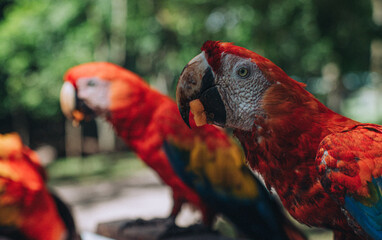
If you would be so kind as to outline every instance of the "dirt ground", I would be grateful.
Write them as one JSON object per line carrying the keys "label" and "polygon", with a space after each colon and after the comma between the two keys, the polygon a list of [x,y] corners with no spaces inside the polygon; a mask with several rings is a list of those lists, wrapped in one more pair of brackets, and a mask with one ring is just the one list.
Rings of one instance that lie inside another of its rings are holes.
{"label": "dirt ground", "polygon": [[[71,207],[79,231],[88,233],[95,231],[98,223],[118,220],[123,219],[134,219],[141,218],[146,219],[167,217],[170,212],[172,202],[169,188],[161,184],[157,176],[150,169],[146,168],[127,177],[116,180],[109,180],[77,184],[57,185],[53,187],[57,192]],[[187,226],[200,220],[200,213],[195,211],[189,207],[185,206],[177,219],[177,224],[181,226]],[[323,240],[332,239],[332,233],[328,231],[324,231],[320,229],[309,228],[299,225],[306,233],[310,240]],[[90,240],[96,238],[86,238]]]}
{"label": "dirt ground", "polygon": [[[145,169],[126,178],[110,181],[92,182],[82,183],[78,185],[62,185],[54,186],[55,191],[71,206],[77,225],[80,231],[95,231],[97,223],[129,218],[134,219],[138,218],[149,219],[156,217],[167,217],[170,212],[172,205],[171,194],[169,188],[161,184],[157,176],[149,169]],[[198,220],[200,213],[194,211],[189,207],[185,206],[177,220],[177,224],[184,226],[188,225]]]}

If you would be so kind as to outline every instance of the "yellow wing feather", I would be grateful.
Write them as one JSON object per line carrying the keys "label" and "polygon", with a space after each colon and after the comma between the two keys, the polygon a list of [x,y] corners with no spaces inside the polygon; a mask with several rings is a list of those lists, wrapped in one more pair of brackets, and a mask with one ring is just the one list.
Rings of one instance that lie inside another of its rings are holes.
{"label": "yellow wing feather", "polygon": [[223,191],[232,193],[232,195],[242,198],[256,198],[258,194],[257,184],[254,179],[250,170],[246,168],[245,158],[241,149],[231,139],[231,145],[227,148],[219,148],[212,153],[203,142],[196,139],[194,147],[191,151],[189,164],[187,170],[192,172],[200,177],[204,175],[217,190],[221,189]]}

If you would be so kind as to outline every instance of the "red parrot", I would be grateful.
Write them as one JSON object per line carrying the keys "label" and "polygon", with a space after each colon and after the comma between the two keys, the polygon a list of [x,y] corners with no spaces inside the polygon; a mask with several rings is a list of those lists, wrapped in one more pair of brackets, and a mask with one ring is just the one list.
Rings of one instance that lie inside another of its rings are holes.
{"label": "red parrot", "polygon": [[15,133],[0,136],[0,237],[7,237],[8,239],[23,240],[64,240],[62,239],[72,240],[77,239],[74,222],[67,207],[58,197],[49,192],[45,185],[46,175],[39,162],[37,154],[22,144],[20,137]]}
{"label": "red parrot", "polygon": [[[114,64],[103,62],[98,62],[79,65],[68,70],[64,77],[65,82],[61,91],[61,107],[64,114],[69,118],[78,121],[89,119],[98,116],[103,116],[112,124],[116,132],[135,153],[150,167],[155,171],[164,183],[172,189],[173,206],[170,216],[174,221],[180,211],[183,204],[187,202],[198,208],[202,211],[204,224],[211,226],[215,213],[206,207],[195,192],[183,183],[174,171],[162,148],[164,138],[172,132],[161,131],[166,125],[177,127],[184,125],[183,121],[178,120],[179,113],[175,103],[170,99],[152,89],[136,74]],[[181,140],[186,145],[191,141],[190,137],[186,137]],[[168,127],[167,131],[175,130]]]}
{"label": "red parrot", "polygon": [[[202,48],[202,52],[188,63],[180,76],[177,88],[177,101],[183,119],[189,124],[189,111],[197,112],[195,119],[199,119],[199,124],[212,123],[220,126],[234,129],[234,134],[241,142],[251,167],[262,175],[268,188],[273,188],[279,196],[284,206],[295,219],[306,225],[333,229],[335,239],[382,239],[382,200],[381,196],[382,178],[382,127],[374,124],[363,124],[333,112],[317,100],[314,96],[304,89],[305,85],[294,80],[271,61],[247,49],[228,43],[216,41],[207,41]],[[193,109],[196,101],[200,101],[203,106],[198,109]]]}
{"label": "red parrot", "polygon": [[61,106],[64,113],[68,118],[78,121],[98,115],[104,116],[114,127],[117,133],[126,143],[144,162],[148,164],[173,191],[174,206],[170,216],[175,218],[184,202],[190,202],[202,210],[204,222],[210,227],[216,212],[222,213],[238,226],[241,231],[250,236],[256,236],[262,239],[306,239],[285,216],[273,198],[259,181],[245,165],[244,156],[241,150],[228,136],[223,130],[212,125],[208,125],[192,130],[188,128],[181,118],[175,101],[151,88],[137,75],[125,69],[110,63],[87,63],[69,69],[64,77],[65,82],[61,94]]}

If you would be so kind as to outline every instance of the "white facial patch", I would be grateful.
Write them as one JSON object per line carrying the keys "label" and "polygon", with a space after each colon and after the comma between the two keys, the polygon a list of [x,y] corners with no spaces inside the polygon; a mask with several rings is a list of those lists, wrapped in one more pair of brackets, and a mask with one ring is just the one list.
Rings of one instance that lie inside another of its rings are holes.
{"label": "white facial patch", "polygon": [[[256,64],[249,59],[250,58],[245,59],[232,54],[222,54],[221,64],[222,68],[216,77],[216,85],[225,105],[226,115],[226,126],[240,129],[248,131],[252,129],[256,116],[264,116],[264,111],[261,107],[261,103],[260,102],[265,91],[271,84],[266,79]],[[240,76],[241,70],[245,69],[249,73],[245,76]]]}
{"label": "white facial patch", "polygon": [[77,95],[79,99],[83,100],[88,107],[94,111],[97,115],[107,113],[110,105],[110,99],[109,94],[110,86],[111,82],[95,77],[90,78],[79,78],[76,83],[77,89]]}

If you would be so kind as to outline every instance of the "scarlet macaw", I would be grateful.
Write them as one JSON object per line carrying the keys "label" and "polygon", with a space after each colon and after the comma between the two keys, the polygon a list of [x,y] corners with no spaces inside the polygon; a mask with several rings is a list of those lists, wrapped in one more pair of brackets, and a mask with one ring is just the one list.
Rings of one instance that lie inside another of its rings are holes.
{"label": "scarlet macaw", "polygon": [[177,100],[181,114],[186,123],[190,122],[188,112],[193,111],[198,125],[209,123],[234,129],[234,134],[240,141],[245,150],[250,165],[262,175],[268,187],[275,189],[284,206],[295,219],[306,225],[333,229],[335,239],[382,239],[382,201],[381,196],[382,176],[382,129],[380,125],[359,123],[334,112],[323,105],[314,96],[304,89],[305,85],[294,80],[271,61],[247,49],[228,43],[216,41],[207,41],[202,48],[202,52],[190,61],[181,74],[177,88]]}

